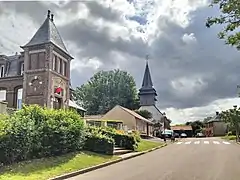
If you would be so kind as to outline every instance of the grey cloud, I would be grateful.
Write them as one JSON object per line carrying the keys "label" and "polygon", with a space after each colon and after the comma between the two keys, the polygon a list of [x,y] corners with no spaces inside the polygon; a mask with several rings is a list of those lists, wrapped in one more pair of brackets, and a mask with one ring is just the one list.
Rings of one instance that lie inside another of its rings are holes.
{"label": "grey cloud", "polygon": [[33,20],[34,21],[40,24],[43,20],[43,15],[47,14],[47,10],[56,10],[58,6],[55,4],[51,3],[50,6],[48,6],[40,1],[4,1],[6,2],[2,2],[5,8],[9,10],[14,11],[17,13],[22,14],[24,14],[32,18]]}
{"label": "grey cloud", "polygon": [[110,7],[105,7],[100,4],[96,1],[88,1],[84,2],[88,8],[90,12],[91,15],[97,18],[99,18],[99,17],[109,21],[117,22],[115,21],[121,21],[120,17],[120,13],[115,11]]}
{"label": "grey cloud", "polygon": [[99,29],[98,26],[93,23],[83,19],[79,19],[77,22],[74,22],[63,27],[59,27],[60,30],[65,38],[75,43],[79,47],[83,49],[81,55],[85,57],[97,57],[101,59],[105,63],[111,61],[109,54],[113,51],[117,51],[131,54],[135,56],[142,57],[146,54],[146,50],[147,48],[143,41],[140,38],[138,39],[131,37],[131,41],[126,41],[120,37],[116,39],[112,39],[109,34],[110,34],[111,29],[107,28]]}

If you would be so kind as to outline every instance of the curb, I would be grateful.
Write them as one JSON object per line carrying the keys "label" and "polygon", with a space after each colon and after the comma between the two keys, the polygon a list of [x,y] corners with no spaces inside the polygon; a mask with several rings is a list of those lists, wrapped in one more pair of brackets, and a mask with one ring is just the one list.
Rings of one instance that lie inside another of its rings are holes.
{"label": "curb", "polygon": [[152,152],[153,151],[161,148],[167,146],[167,144],[163,144],[163,145],[151,149],[146,151],[140,152],[131,156],[130,156],[107,162],[97,165],[83,169],[72,172],[65,174],[52,178],[48,179],[51,180],[62,180],[76,176],[82,174],[99,169],[110,165],[115,164],[122,161],[134,158],[135,157],[140,156],[149,152]]}

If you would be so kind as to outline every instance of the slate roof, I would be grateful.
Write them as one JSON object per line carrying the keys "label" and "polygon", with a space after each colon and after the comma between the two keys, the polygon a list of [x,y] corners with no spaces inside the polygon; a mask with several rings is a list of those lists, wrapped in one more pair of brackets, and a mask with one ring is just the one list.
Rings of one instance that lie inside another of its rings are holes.
{"label": "slate roof", "polygon": [[207,123],[214,122],[218,122],[222,121],[219,116],[220,115],[215,115],[215,116],[211,118],[211,119],[207,121]]}
{"label": "slate roof", "polygon": [[[23,63],[23,56],[18,54],[14,55],[8,56],[4,56],[4,60],[6,65],[5,66],[5,77],[19,76],[20,74],[20,67],[22,61]],[[1,56],[0,59],[1,60],[2,60]]]}
{"label": "slate roof", "polygon": [[[52,18],[50,18],[49,13],[48,15],[44,22],[41,26],[37,31],[30,41],[24,46],[22,47],[27,47],[35,45],[38,45],[51,42],[52,43],[58,47],[66,53],[69,54],[58,31],[56,27]],[[49,12],[50,14],[50,11]]]}
{"label": "slate roof", "polygon": [[151,76],[148,63],[147,61],[146,65],[143,79],[142,86],[139,91],[140,91],[139,94],[139,95],[146,94],[154,94],[156,97],[157,95],[155,88],[154,90],[153,83],[151,77]]}

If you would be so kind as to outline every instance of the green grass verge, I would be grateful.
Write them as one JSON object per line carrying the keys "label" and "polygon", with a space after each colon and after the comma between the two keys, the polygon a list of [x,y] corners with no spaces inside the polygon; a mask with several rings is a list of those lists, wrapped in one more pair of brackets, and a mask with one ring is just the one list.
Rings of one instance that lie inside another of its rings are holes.
{"label": "green grass verge", "polygon": [[222,139],[229,140],[236,140],[236,136],[234,135],[230,135],[232,136],[223,136]]}
{"label": "green grass verge", "polygon": [[102,155],[90,152],[81,152],[79,153],[71,153],[66,155],[55,157],[45,158],[18,163],[8,166],[6,166],[0,169],[0,180],[45,180],[53,177],[85,168],[100,164],[105,162],[114,160],[119,157],[114,156]]}
{"label": "green grass verge", "polygon": [[163,142],[156,142],[148,140],[143,140],[143,138],[139,144],[138,142],[138,147],[136,151],[139,152],[140,152],[152,149],[153,148],[160,146],[164,144]]}

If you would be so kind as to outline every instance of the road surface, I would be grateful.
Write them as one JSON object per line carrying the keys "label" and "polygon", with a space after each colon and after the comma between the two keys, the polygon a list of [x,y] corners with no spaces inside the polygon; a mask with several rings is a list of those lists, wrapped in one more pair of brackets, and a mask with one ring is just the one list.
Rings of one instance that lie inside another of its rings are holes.
{"label": "road surface", "polygon": [[240,146],[234,143],[230,143],[219,138],[190,138],[188,139],[184,139],[169,145],[168,146],[144,155],[131,159],[103,168],[68,179],[71,180],[240,180]]}

